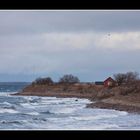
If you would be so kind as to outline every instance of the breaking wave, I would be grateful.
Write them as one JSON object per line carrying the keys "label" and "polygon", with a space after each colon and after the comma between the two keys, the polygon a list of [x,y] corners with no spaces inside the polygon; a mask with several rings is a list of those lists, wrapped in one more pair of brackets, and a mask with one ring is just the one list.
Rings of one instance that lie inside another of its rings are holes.
{"label": "breaking wave", "polygon": [[17,113],[19,112],[13,109],[8,109],[0,108],[0,113]]}
{"label": "breaking wave", "polygon": [[54,130],[58,129],[63,130],[69,130],[73,129],[76,130],[80,130],[85,129],[90,130],[90,129],[94,130],[115,129],[140,129],[140,115],[136,114],[130,114],[124,111],[120,111],[104,109],[97,109],[86,108],[86,104],[90,103],[90,101],[86,99],[68,98],[45,97],[31,96],[12,96],[8,93],[4,94],[3,92],[1,95],[0,93],[0,129],[47,129]]}

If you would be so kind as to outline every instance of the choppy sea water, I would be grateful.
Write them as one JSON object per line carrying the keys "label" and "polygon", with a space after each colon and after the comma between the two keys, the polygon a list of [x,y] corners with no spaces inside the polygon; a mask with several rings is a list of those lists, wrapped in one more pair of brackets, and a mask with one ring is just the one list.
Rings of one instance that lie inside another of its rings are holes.
{"label": "choppy sea water", "polygon": [[38,130],[42,129],[49,130],[119,130],[117,129],[126,130],[133,130],[140,129],[140,115],[136,114],[132,114],[122,111],[111,110],[105,109],[96,109],[86,108],[86,104],[91,102],[90,101],[86,99],[66,98],[44,97],[30,96],[15,96],[9,95],[16,92],[12,92],[8,91],[9,92],[0,92],[0,129],[17,130],[29,130],[33,129]]}

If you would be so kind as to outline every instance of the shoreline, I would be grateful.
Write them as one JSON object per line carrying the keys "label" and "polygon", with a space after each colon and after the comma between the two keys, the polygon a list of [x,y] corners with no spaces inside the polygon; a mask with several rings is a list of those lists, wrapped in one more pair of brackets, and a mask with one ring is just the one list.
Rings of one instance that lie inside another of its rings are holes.
{"label": "shoreline", "polygon": [[[86,104],[86,107],[89,108],[95,108],[106,109],[110,109],[120,111],[124,111],[130,113],[136,114],[140,114],[140,106],[139,104],[137,105],[126,104],[126,103],[123,104],[114,99],[110,98],[104,99],[94,99],[92,95],[93,94],[89,94],[73,93],[52,93],[54,92],[47,93],[31,92],[24,92],[20,93],[11,94],[14,96],[14,95],[23,96],[37,96],[48,97],[65,98],[79,98],[84,99],[82,98],[90,100],[93,103]],[[94,100],[94,104],[93,102]]]}
{"label": "shoreline", "polygon": [[135,106],[131,106],[118,104],[105,103],[101,101],[98,102],[89,104],[88,103],[87,107],[92,108],[108,109],[110,109],[120,111],[124,111],[130,113],[136,114],[140,114],[140,107]]}

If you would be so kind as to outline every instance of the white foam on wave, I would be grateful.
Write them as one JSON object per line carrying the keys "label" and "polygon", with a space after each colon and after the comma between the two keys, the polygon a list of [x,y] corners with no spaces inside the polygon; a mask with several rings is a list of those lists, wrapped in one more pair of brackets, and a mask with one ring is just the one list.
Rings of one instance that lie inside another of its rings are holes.
{"label": "white foam on wave", "polygon": [[98,124],[94,125],[93,126],[91,125],[85,126],[87,125],[83,126],[79,127],[81,128],[77,127],[76,129],[76,127],[73,129],[78,130],[101,130],[114,129],[119,129],[120,127],[116,124]]}
{"label": "white foam on wave", "polygon": [[39,115],[39,113],[37,112],[29,112],[24,114],[33,115]]}
{"label": "white foam on wave", "polygon": [[31,101],[35,99],[42,99],[42,97],[36,96],[19,96],[21,97],[27,100],[27,101]]}
{"label": "white foam on wave", "polygon": [[73,108],[78,107],[80,106],[81,108],[85,107],[87,102],[89,103],[89,100],[80,99],[79,98],[77,102],[76,100],[75,102],[76,98],[68,98],[70,99],[64,98],[60,98],[48,97],[50,98],[46,97],[32,97],[28,96],[30,97],[24,97],[22,98],[26,99],[26,103],[21,103],[22,106],[26,108],[36,108],[43,107],[47,106],[45,107],[50,107],[50,108],[53,112],[54,113],[68,113],[73,112],[70,110],[76,110],[74,109],[72,108],[75,107]]}
{"label": "white foam on wave", "polygon": [[0,108],[0,113],[18,113],[18,111],[11,109],[4,109]]}
{"label": "white foam on wave", "polygon": [[47,98],[49,97],[42,97],[41,99],[41,103],[52,104],[52,103],[59,104],[65,104],[69,105],[70,104],[74,104],[78,103],[83,104],[89,103],[91,102],[87,99],[83,99],[71,98],[58,98],[54,97],[56,98],[52,97]]}
{"label": "white foam on wave", "polygon": [[81,110],[84,112],[82,113],[89,114],[89,116],[92,112],[93,115],[104,115],[105,114],[109,116],[111,115],[115,115],[119,116],[128,115],[128,112],[115,110],[109,109],[102,109],[98,108],[94,109],[90,108],[86,108],[86,110]]}
{"label": "white foam on wave", "polygon": [[17,92],[0,92],[0,96],[11,96],[11,94],[15,94]]}
{"label": "white foam on wave", "polygon": [[[91,102],[87,99],[67,98],[46,97],[28,96],[21,96],[20,95],[20,100],[17,100],[19,97],[13,96],[13,99],[11,97],[5,98],[1,97],[2,101],[0,104],[1,105],[0,112],[1,113],[17,113],[19,113],[15,115],[17,120],[24,119],[28,121],[22,122],[22,125],[15,122],[16,127],[12,123],[13,129],[15,129],[15,127],[22,128],[41,129],[51,129],[56,130],[54,129],[70,130],[68,129],[81,130],[85,129],[87,130],[91,130],[95,129],[96,130],[113,129],[117,129],[129,127],[136,125],[135,121],[139,122],[138,120],[139,116],[132,118],[133,114],[130,118],[128,113],[124,111],[120,111],[104,109],[99,109],[85,108],[86,104]],[[9,117],[6,118],[5,114],[3,114],[3,118],[8,120],[9,121],[13,121],[11,122],[13,123],[15,119],[14,114],[10,117],[10,120],[9,119]],[[15,105],[17,109],[13,109],[12,107],[15,103],[19,103],[21,105],[19,106]],[[127,126],[128,121],[128,119],[131,124]],[[38,119],[31,119],[33,118],[40,118]],[[23,113],[24,115],[19,115],[20,113],[22,114]],[[47,121],[43,121],[46,119],[47,117]],[[134,122],[132,122],[130,120],[134,120]],[[40,113],[42,112],[47,112],[45,113]],[[22,101],[21,99],[25,99]],[[12,126],[10,126],[11,129],[12,127]],[[137,127],[139,127],[138,124]],[[8,108],[3,108],[6,107]],[[48,115],[51,114],[50,116]],[[6,126],[9,127],[8,125]]]}
{"label": "white foam on wave", "polygon": [[64,130],[100,130],[115,129],[120,129],[119,125],[115,123],[109,124],[111,123],[106,122],[108,123],[98,122],[100,121],[95,121],[87,122],[87,120],[83,121],[74,120],[73,118],[69,118],[69,116],[67,120],[67,118],[60,119],[62,118],[48,118],[48,122],[50,125],[49,127],[47,124],[46,128],[48,129],[57,130],[55,129]]}
{"label": "white foam on wave", "polygon": [[65,104],[61,104],[57,105],[50,105],[49,111],[52,113],[59,114],[59,113],[68,114],[72,114],[77,112],[84,108],[85,108],[86,104],[80,104],[82,105],[76,104],[67,104],[69,105]]}
{"label": "white foam on wave", "polygon": [[11,106],[12,104],[8,102],[5,101],[5,102],[0,103],[0,104],[5,105]]}
{"label": "white foam on wave", "polygon": [[29,103],[22,103],[20,104],[23,108],[27,108],[34,109],[36,107]]}
{"label": "white foam on wave", "polygon": [[5,101],[4,103],[3,101],[3,104],[10,105],[12,104],[10,103]]}
{"label": "white foam on wave", "polygon": [[89,116],[81,116],[73,117],[69,117],[75,120],[84,121],[89,121],[94,120],[105,119],[117,117],[119,116],[117,115],[109,114],[111,115],[103,115]]}
{"label": "white foam on wave", "polygon": [[77,110],[77,108],[70,108],[66,107],[68,108],[54,108],[50,109],[50,112],[53,113],[71,113]]}

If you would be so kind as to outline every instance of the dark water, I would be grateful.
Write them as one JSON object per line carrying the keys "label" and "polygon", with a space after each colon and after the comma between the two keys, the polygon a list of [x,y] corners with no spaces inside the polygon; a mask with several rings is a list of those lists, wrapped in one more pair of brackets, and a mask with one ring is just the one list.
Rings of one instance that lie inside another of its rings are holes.
{"label": "dark water", "polygon": [[21,90],[25,87],[31,83],[21,82],[0,82],[0,92],[16,92]]}

